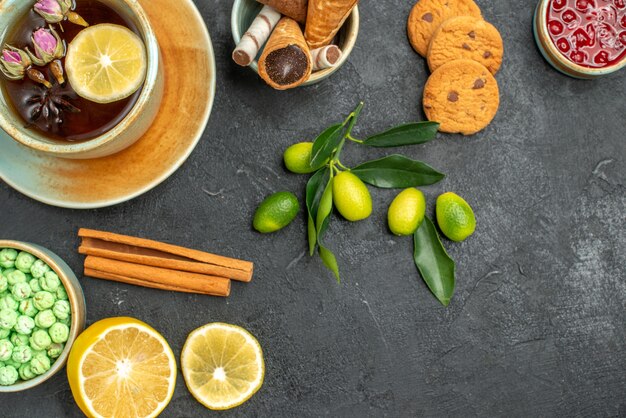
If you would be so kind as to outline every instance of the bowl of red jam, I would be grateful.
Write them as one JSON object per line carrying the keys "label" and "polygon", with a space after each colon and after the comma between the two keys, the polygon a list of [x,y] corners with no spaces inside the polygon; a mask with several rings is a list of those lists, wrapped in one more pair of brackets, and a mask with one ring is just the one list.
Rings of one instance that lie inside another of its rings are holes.
{"label": "bowl of red jam", "polygon": [[576,78],[590,79],[612,73],[626,66],[626,0],[541,0],[536,9],[533,23],[535,38],[540,51],[548,62],[560,72]]}

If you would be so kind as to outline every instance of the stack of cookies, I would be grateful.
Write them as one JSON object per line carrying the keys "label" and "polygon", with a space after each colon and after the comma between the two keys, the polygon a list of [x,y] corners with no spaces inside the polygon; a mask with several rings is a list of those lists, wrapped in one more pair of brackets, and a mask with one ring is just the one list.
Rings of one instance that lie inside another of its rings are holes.
{"label": "stack of cookies", "polygon": [[480,8],[471,0],[419,0],[412,9],[408,21],[408,35],[412,48],[427,60],[431,73],[424,90],[423,107],[428,120],[440,122],[440,131],[450,133],[473,134],[483,129],[493,120],[499,106],[499,89],[494,76],[499,69],[503,59],[503,42],[497,29],[482,18]]}

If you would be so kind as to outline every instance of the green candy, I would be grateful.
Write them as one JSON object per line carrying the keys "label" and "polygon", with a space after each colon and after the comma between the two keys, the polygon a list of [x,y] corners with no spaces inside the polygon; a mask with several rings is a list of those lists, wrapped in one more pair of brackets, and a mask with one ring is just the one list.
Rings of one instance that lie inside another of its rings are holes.
{"label": "green candy", "polygon": [[55,296],[51,293],[47,291],[40,291],[35,294],[33,298],[33,303],[36,309],[41,310],[51,309],[54,304],[55,300]]}
{"label": "green candy", "polygon": [[30,269],[36,260],[34,256],[29,253],[25,252],[20,252],[15,260],[15,268],[25,273],[30,273]]}
{"label": "green candy", "polygon": [[34,305],[32,298],[30,298],[20,302],[19,305],[18,309],[21,314],[26,315],[30,317],[34,317],[38,312]]}
{"label": "green candy", "polygon": [[8,288],[8,282],[7,278],[0,274],[0,293],[5,292]]}
{"label": "green candy", "polygon": [[71,325],[71,316],[67,316],[69,317],[65,319],[59,319],[57,322],[67,325],[69,328]]}
{"label": "green candy", "polygon": [[27,335],[31,334],[36,324],[36,320],[28,316],[24,315],[20,315],[17,320],[16,325],[13,327],[18,334]]}
{"label": "green candy", "polygon": [[56,298],[59,300],[68,300],[69,298],[65,289],[63,286],[61,286],[57,289],[56,294]]}
{"label": "green candy", "polygon": [[48,291],[54,294],[61,285],[61,282],[57,274],[53,271],[49,271],[44,274],[44,276],[39,279],[39,283],[43,290]]}
{"label": "green candy", "polygon": [[1,368],[0,369],[0,385],[5,386],[9,386],[14,384],[18,380],[19,376],[18,372],[16,368],[12,366],[6,366]]}
{"label": "green candy", "polygon": [[7,280],[9,285],[12,286],[18,283],[23,283],[27,282],[27,277],[25,273],[19,270],[14,270],[6,275]]}
{"label": "green candy", "polygon": [[50,359],[44,354],[38,354],[34,356],[30,362],[31,369],[36,375],[40,375],[44,373],[49,370],[51,366]]}
{"label": "green candy", "polygon": [[5,367],[8,366],[15,367],[13,368],[18,369],[20,367],[20,363],[18,363],[14,361],[11,359],[5,361]]}
{"label": "green candy", "polygon": [[2,276],[6,277],[5,278],[12,272],[16,270],[15,268],[7,268],[2,271]]}
{"label": "green candy", "polygon": [[43,276],[46,272],[50,271],[50,268],[43,260],[37,259],[30,268],[30,273],[32,274],[33,278],[38,279]]}
{"label": "green candy", "polygon": [[69,328],[67,325],[60,323],[55,323],[50,327],[48,332],[51,338],[54,343],[64,343],[68,340],[69,336]]}
{"label": "green candy", "polygon": [[33,349],[37,351],[42,350],[47,350],[52,343],[52,341],[48,333],[44,330],[38,330],[33,332],[33,333],[29,340],[30,346]]}
{"label": "green candy", "polygon": [[21,346],[28,346],[29,344],[29,336],[24,334],[13,333],[10,338],[10,340],[14,347]]}
{"label": "green candy", "polygon": [[18,371],[20,378],[25,381],[30,380],[37,376],[33,373],[29,362],[21,365]]}
{"label": "green candy", "polygon": [[13,345],[9,340],[5,339],[1,340],[0,341],[0,361],[6,362],[11,359],[12,354],[14,346]]}
{"label": "green candy", "polygon": [[54,305],[52,309],[53,312],[57,319],[66,319],[70,316],[71,310],[71,308],[69,302],[64,300],[58,300]]}
{"label": "green candy", "polygon": [[48,310],[41,311],[35,316],[34,323],[37,327],[42,328],[50,328],[56,321],[56,317],[51,309],[46,309]]}
{"label": "green candy", "polygon": [[0,251],[0,267],[5,268],[13,268],[14,266],[15,261],[18,255],[17,251],[13,249],[5,248]]}
{"label": "green candy", "polygon": [[59,357],[62,353],[64,349],[64,344],[60,343],[54,343],[47,349],[47,354],[51,359],[55,359]]}
{"label": "green candy", "polygon": [[11,310],[15,310],[18,308],[19,304],[14,298],[12,295],[7,293],[1,298],[0,299],[0,310],[8,309]]}
{"label": "green candy", "polygon": [[29,298],[32,292],[30,285],[27,283],[17,283],[12,287],[11,292],[13,296],[16,301],[21,301],[26,299]]}
{"label": "green candy", "polygon": [[39,279],[38,278],[34,278],[29,281],[29,286],[30,286],[33,293],[35,293],[43,290],[40,285],[39,283]]}
{"label": "green candy", "polygon": [[0,328],[0,340],[8,338],[11,334],[11,330],[10,329]]}
{"label": "green candy", "polygon": [[0,310],[0,328],[11,329],[15,326],[17,321],[18,315],[15,310],[8,309]]}
{"label": "green candy", "polygon": [[32,358],[32,351],[30,347],[28,346],[19,346],[14,348],[12,355],[12,360],[16,362],[21,364],[29,362]]}

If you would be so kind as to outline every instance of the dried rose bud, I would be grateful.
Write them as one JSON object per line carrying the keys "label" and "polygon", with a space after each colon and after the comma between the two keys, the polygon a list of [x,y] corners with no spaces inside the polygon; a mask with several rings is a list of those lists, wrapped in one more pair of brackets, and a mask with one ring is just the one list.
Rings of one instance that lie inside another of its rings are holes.
{"label": "dried rose bud", "polygon": [[0,58],[0,71],[4,76],[10,80],[23,80],[26,69],[32,65],[31,60],[26,52],[16,48],[7,45],[2,51],[2,55]]}
{"label": "dried rose bud", "polygon": [[73,5],[73,0],[56,0],[59,4],[61,8],[63,13],[65,14],[72,9]]}
{"label": "dried rose bud", "polygon": [[65,17],[67,10],[64,11],[59,1],[55,0],[38,0],[36,4],[33,7],[35,12],[42,16],[48,23],[57,23],[62,21]]}
{"label": "dried rose bud", "polygon": [[34,32],[31,38],[35,50],[34,54],[27,50],[28,53],[33,63],[38,66],[44,66],[56,59],[62,58],[65,54],[65,44],[61,39],[54,29],[50,28],[49,29],[41,28]]}
{"label": "dried rose bud", "polygon": [[72,11],[74,5],[73,0],[38,0],[33,9],[49,23],[57,23],[61,22],[66,18],[71,22],[83,26],[88,26],[87,22],[80,16],[76,13]]}

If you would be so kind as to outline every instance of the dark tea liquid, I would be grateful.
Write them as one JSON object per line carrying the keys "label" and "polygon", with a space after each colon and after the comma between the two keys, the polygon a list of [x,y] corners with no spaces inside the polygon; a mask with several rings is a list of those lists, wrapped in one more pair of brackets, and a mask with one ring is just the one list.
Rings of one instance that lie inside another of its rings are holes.
{"label": "dark tea liquid", "polygon": [[[33,82],[27,77],[19,81],[8,81],[0,74],[0,83],[13,108],[23,119],[24,125],[36,130],[51,139],[62,142],[79,142],[94,138],[114,128],[131,110],[141,92],[141,88],[128,98],[108,104],[100,104],[82,98],[75,93],[67,79],[63,86],[59,84],[47,67],[34,67],[42,72],[53,86],[48,92],[44,85]],[[111,8],[96,0],[77,0],[75,11],[91,25],[106,23],[121,25],[140,35],[136,27]],[[6,39],[7,44],[23,49],[28,46],[30,50],[34,51],[31,40],[32,33],[42,27],[47,27],[45,20],[31,9],[25,16],[15,23]],[[54,117],[46,116],[44,111],[35,121],[32,117],[38,106],[31,102],[45,94],[61,95],[81,111],[76,113],[65,111],[61,114],[61,123],[54,123]],[[83,28],[83,27],[64,20],[61,30],[58,24],[52,26],[68,45]]]}

